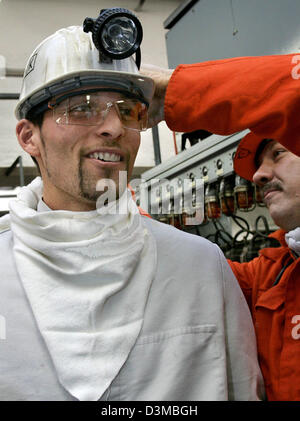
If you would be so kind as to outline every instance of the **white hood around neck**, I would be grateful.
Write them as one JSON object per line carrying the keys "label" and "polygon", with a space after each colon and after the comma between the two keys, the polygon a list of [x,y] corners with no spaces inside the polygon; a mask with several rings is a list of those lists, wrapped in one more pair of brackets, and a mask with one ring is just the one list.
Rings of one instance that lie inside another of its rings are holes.
{"label": "white hood around neck", "polygon": [[43,181],[38,177],[29,185],[21,189],[17,199],[10,202],[10,220],[6,217],[4,221],[9,224],[14,236],[14,246],[13,251],[19,275],[27,295],[39,328],[47,346],[62,385],[75,397],[80,400],[98,400],[108,388],[122,367],[135,343],[142,327],[145,308],[150,288],[156,269],[156,248],[155,241],[150,232],[143,226],[142,219],[129,191],[125,192],[119,200],[120,208],[126,211],[122,214],[111,215],[108,213],[100,215],[97,210],[88,212],[56,211],[37,211],[38,204],[42,197]]}

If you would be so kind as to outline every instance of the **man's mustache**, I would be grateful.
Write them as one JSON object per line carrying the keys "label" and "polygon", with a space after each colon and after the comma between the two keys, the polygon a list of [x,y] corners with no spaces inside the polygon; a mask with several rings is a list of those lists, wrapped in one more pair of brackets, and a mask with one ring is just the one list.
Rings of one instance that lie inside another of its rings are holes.
{"label": "man's mustache", "polygon": [[261,190],[261,191],[264,195],[266,191],[273,190],[283,191],[283,189],[281,183],[276,181],[272,181],[274,182],[269,182],[262,187]]}

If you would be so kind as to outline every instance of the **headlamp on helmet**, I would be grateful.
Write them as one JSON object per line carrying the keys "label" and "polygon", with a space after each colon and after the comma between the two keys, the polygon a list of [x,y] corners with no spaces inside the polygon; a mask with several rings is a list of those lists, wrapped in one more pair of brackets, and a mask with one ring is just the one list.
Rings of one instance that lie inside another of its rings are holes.
{"label": "headlamp on helmet", "polygon": [[[106,91],[116,91],[127,97],[137,99],[148,106],[152,98],[154,90],[154,83],[151,78],[140,75],[138,70],[140,63],[140,44],[142,40],[142,28],[141,24],[134,14],[126,9],[115,8],[102,10],[97,19],[85,18],[84,27],[76,26],[62,28],[41,42],[31,55],[25,69],[19,101],[15,111],[17,119],[26,118],[31,118],[47,110],[49,101],[62,95],[68,95],[74,91],[78,92],[88,89],[106,89]],[[135,60],[132,54],[136,53]]]}
{"label": "headlamp on helmet", "polygon": [[104,62],[126,58],[136,53],[136,64],[139,70],[141,60],[140,49],[143,33],[141,24],[137,17],[129,10],[121,8],[102,9],[97,19],[87,17],[84,21],[83,26],[83,30],[86,32],[91,32],[93,41],[96,47],[99,51],[99,61]]}

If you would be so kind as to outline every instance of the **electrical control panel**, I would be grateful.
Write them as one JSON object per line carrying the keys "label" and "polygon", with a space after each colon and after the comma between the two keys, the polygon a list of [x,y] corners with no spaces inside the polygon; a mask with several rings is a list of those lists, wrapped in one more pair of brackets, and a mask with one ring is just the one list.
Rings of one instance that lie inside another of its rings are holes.
{"label": "electrical control panel", "polygon": [[[267,238],[268,234],[277,228],[271,219],[261,197],[259,189],[252,183],[239,177],[233,170],[233,158],[240,140],[247,134],[247,130],[228,136],[211,135],[141,175],[141,180],[139,186],[134,186],[138,205],[149,213],[151,217],[185,231],[206,237],[217,243],[230,258],[242,261],[249,260],[257,255],[258,249],[268,245],[272,241]],[[190,207],[186,206],[187,197]]]}
{"label": "electrical control panel", "polygon": [[[246,130],[229,136],[224,136],[212,135],[195,145],[183,151],[159,165],[143,173],[141,177],[143,182],[136,190],[137,199],[146,194],[149,196],[148,201],[148,205],[154,204],[153,200],[160,195],[160,187],[163,183],[167,191],[169,184],[176,188],[176,184],[173,180],[177,179],[178,189],[183,184],[184,180],[194,179],[200,180],[205,184],[214,183],[223,178],[233,174],[233,158],[238,144],[241,139],[248,131]],[[173,194],[176,194],[176,190]]]}

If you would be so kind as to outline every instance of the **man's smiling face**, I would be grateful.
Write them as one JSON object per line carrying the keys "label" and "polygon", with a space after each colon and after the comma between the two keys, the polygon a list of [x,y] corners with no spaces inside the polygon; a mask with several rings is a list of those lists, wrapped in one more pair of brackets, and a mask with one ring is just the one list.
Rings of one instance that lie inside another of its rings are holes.
{"label": "man's smiling face", "polygon": [[[114,181],[117,189],[117,196],[122,193],[119,189],[119,171],[127,171],[127,182],[130,178],[140,143],[140,135],[139,131],[129,129],[124,127],[116,110],[113,106],[107,114],[103,122],[97,125],[73,125],[57,124],[51,110],[45,112],[41,128],[33,125],[32,134],[32,140],[35,146],[34,154],[39,164],[44,184],[43,199],[50,208],[55,209],[77,210],[81,211],[95,209],[97,200],[101,192],[96,190],[97,182],[102,179],[109,179]],[[101,92],[101,101],[105,103],[119,100],[124,97],[114,92]],[[20,125],[25,121],[21,120]]]}

